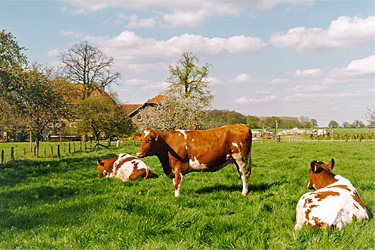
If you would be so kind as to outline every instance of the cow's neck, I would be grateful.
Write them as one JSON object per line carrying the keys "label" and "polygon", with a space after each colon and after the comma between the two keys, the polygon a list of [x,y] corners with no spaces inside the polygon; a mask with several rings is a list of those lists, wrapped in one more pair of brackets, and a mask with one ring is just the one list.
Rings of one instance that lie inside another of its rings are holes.
{"label": "cow's neck", "polygon": [[331,173],[332,172],[326,171],[325,170],[320,173],[319,174],[319,186],[321,186],[317,188],[320,188],[325,187],[333,183],[337,182],[337,179],[335,178],[335,174]]}
{"label": "cow's neck", "polygon": [[173,152],[173,149],[167,144],[165,134],[164,137],[162,133],[159,133],[159,147],[157,151],[156,155],[159,159],[162,165],[164,173],[168,176],[170,176],[172,172],[169,161],[169,155],[172,150]]}

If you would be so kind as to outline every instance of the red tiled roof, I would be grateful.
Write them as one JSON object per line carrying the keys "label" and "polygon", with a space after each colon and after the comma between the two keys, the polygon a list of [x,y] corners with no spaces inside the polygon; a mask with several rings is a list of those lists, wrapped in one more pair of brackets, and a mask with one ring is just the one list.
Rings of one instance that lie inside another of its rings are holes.
{"label": "red tiled roof", "polygon": [[144,104],[121,104],[120,106],[123,111],[124,109],[124,112],[128,115],[130,114],[142,106]]}
{"label": "red tiled roof", "polygon": [[147,101],[145,102],[148,103],[161,103],[164,98],[164,95],[160,94],[154,97],[155,98],[150,99]]}

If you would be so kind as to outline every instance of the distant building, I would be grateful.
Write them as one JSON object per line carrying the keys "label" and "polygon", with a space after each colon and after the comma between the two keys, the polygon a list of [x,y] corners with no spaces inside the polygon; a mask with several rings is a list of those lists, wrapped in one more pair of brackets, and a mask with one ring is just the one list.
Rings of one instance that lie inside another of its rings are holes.
{"label": "distant building", "polygon": [[121,107],[128,116],[132,121],[133,126],[137,127],[138,128],[143,129],[147,128],[150,122],[149,118],[152,117],[153,114],[156,106],[161,103],[164,97],[163,95],[159,94],[153,98],[146,101],[145,103],[141,104],[122,104]]}

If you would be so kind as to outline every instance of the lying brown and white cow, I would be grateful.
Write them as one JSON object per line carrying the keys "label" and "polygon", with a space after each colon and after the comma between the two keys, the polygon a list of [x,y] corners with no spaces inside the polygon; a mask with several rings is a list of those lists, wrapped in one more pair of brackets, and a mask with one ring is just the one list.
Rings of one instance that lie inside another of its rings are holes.
{"label": "lying brown and white cow", "polygon": [[341,229],[344,225],[356,220],[369,219],[369,214],[364,204],[361,200],[356,189],[354,187],[349,180],[339,175],[335,175],[331,171],[334,165],[334,161],[333,158],[329,164],[325,164],[314,160],[311,164],[311,169],[309,170],[310,180],[308,187],[310,189],[315,189],[316,191],[307,193],[302,196],[299,201],[296,208],[296,221],[295,230],[301,229],[304,225],[314,228],[314,229],[330,227],[332,226]]}
{"label": "lying brown and white cow", "polygon": [[151,129],[146,129],[143,134],[135,134],[134,138],[141,141],[141,147],[137,153],[137,157],[151,156],[156,155],[159,159],[162,165],[164,172],[168,177],[173,179],[175,190],[175,197],[179,196],[184,175],[190,172],[197,171],[209,171],[213,172],[218,170],[230,163],[235,163],[243,181],[243,188],[242,193],[245,197],[248,192],[248,179],[251,173],[251,151],[252,135],[251,130],[247,125],[237,124],[208,130],[184,131],[156,132]]}
{"label": "lying brown and white cow", "polygon": [[106,159],[98,159],[97,163],[97,167],[99,171],[99,179],[103,174],[107,174],[107,177],[112,177],[120,179],[123,181],[134,180],[140,177],[146,179],[151,177],[151,169],[143,162],[135,157],[128,154],[119,154],[118,156]]}

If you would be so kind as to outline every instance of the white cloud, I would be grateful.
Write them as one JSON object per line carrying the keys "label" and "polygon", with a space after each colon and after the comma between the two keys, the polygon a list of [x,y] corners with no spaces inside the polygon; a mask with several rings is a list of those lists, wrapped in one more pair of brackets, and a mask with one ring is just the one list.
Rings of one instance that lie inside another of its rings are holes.
{"label": "white cloud", "polygon": [[245,96],[243,96],[239,98],[234,101],[235,104],[247,104],[258,103],[256,104],[263,103],[267,103],[272,102],[277,100],[276,96],[272,95],[265,96],[267,97],[257,99],[249,98]]}
{"label": "white cloud", "polygon": [[208,12],[205,10],[198,10],[200,11],[186,12],[187,11],[182,12],[178,11],[170,14],[165,14],[162,19],[166,22],[166,26],[171,27],[177,27],[184,26],[195,27],[199,26],[203,23],[205,22],[206,18],[210,16]]}
{"label": "white cloud", "polygon": [[130,20],[123,26],[128,29],[141,28],[151,28],[155,27],[156,23],[156,21],[152,18],[141,18],[141,19],[136,15],[134,14],[129,17],[126,17],[125,15],[125,20]]}
{"label": "white cloud", "polygon": [[375,16],[370,16],[366,19],[362,19],[358,17],[350,18],[352,17],[343,16],[331,22],[330,26],[326,29],[320,28],[312,28],[298,27],[291,29],[285,34],[280,33],[272,35],[270,42],[274,47],[283,48],[294,48],[298,51],[306,51],[320,49],[330,49],[334,48],[336,49],[355,48],[367,45],[373,45],[375,34]]}
{"label": "white cloud", "polygon": [[324,72],[320,69],[310,69],[308,70],[297,70],[294,74],[294,76],[301,77],[315,77],[319,76]]}
{"label": "white cloud", "polygon": [[270,81],[265,83],[267,85],[274,85],[285,84],[289,82],[291,80],[287,79],[276,78]]}
{"label": "white cloud", "polygon": [[352,61],[347,67],[346,70],[349,74],[356,74],[354,75],[363,74],[375,74],[375,55],[373,55],[363,59],[357,60]]}
{"label": "white cloud", "polygon": [[250,76],[249,75],[244,73],[245,74],[241,74],[237,76],[233,81],[232,79],[232,83],[238,84],[243,83],[253,82],[256,80],[254,79]]}
{"label": "white cloud", "polygon": [[106,54],[113,57],[119,64],[124,65],[129,69],[137,71],[156,69],[165,69],[168,63],[175,61],[181,54],[182,52],[187,50],[192,51],[200,56],[220,56],[228,54],[246,54],[256,52],[262,50],[266,45],[260,38],[256,38],[244,36],[235,36],[228,38],[222,38],[218,37],[210,38],[198,35],[186,34],[172,37],[166,40],[157,40],[153,38],[145,38],[138,36],[135,32],[126,30],[114,37],[95,37],[73,32],[60,32],[64,35],[77,37],[99,47]]}
{"label": "white cloud", "polygon": [[347,67],[343,68],[336,68],[332,70],[324,81],[325,84],[337,84],[351,82],[355,82],[356,86],[365,85],[373,85],[374,78],[375,72],[375,54],[366,58],[362,59],[355,60],[349,63]]}
{"label": "white cloud", "polygon": [[[293,6],[297,5],[310,6],[315,0],[301,0],[297,1],[293,0],[264,0],[242,1],[210,0],[200,1],[202,0],[171,0],[167,1],[163,0],[147,0],[129,1],[107,0],[64,0],[77,7],[77,10],[71,10],[69,11],[76,15],[81,13],[85,10],[92,11],[98,11],[107,8],[121,8],[127,10],[134,10],[143,11],[157,8],[158,10],[159,19],[164,20],[165,24],[160,24],[165,27],[177,27],[186,26],[193,27],[201,25],[210,17],[216,15],[237,15],[244,12],[248,9],[270,9],[278,5],[284,5]],[[130,22],[128,28],[139,27],[145,25],[154,25],[154,19],[147,18],[136,22]],[[67,12],[68,8],[64,7]]]}
{"label": "white cloud", "polygon": [[49,50],[48,53],[48,57],[54,57],[59,55],[60,54],[60,50],[58,49],[52,49],[54,50]]}
{"label": "white cloud", "polygon": [[96,11],[111,7],[138,10],[147,10],[153,8],[165,9],[172,11],[186,11],[190,12],[202,10],[210,11],[214,13],[225,14],[239,14],[250,8],[263,9],[270,9],[278,5],[305,5],[310,6],[315,0],[301,0],[297,1],[293,0],[264,0],[242,1],[208,0],[203,1],[199,0],[192,0],[188,1],[184,0],[173,0],[168,1],[162,0],[147,0],[129,1],[107,0],[98,0],[94,1],[90,0],[65,0],[68,2],[91,11]]}

